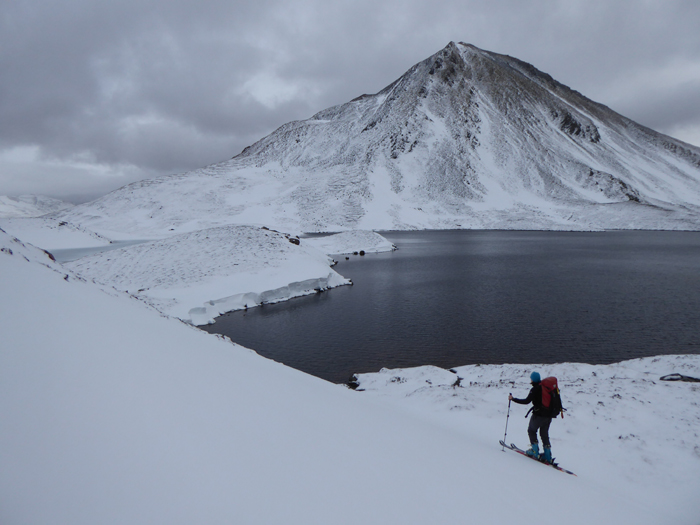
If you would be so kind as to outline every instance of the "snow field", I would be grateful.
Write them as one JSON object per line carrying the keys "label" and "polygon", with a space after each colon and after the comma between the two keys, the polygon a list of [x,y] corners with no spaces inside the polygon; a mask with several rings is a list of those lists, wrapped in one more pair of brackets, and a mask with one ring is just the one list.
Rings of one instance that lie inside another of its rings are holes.
{"label": "snow field", "polygon": [[[695,523],[700,512],[700,479],[697,475],[700,465],[700,383],[660,381],[660,377],[672,373],[700,378],[700,355],[674,355],[632,360],[609,365],[570,363],[550,365],[473,365],[455,368],[453,372],[430,366],[407,369],[384,370],[374,374],[357,374],[359,389],[400,409],[463,434],[487,447],[498,446],[508,420],[507,442],[526,448],[529,444],[525,414],[529,408],[512,402],[508,418],[508,392],[521,399],[528,395],[530,371],[537,370],[543,376],[557,376],[566,411],[565,418],[553,420],[550,430],[553,454],[562,466],[574,471],[579,477],[596,483],[604,492],[617,494],[638,502],[640,507],[667,517],[668,523]],[[513,455],[512,462],[520,462],[524,459]]]}
{"label": "snow field", "polygon": [[144,300],[162,312],[196,324],[212,323],[214,317],[228,311],[255,306],[264,302],[275,302],[350,283],[331,268],[332,259],[295,237],[264,228],[249,226],[225,226],[178,235],[164,239],[91,255],[65,264],[83,277],[134,295]]}
{"label": "snow field", "polygon": [[0,219],[0,227],[7,233],[46,250],[105,246],[110,243],[110,239],[87,229],[65,221],[50,217],[43,217],[39,218],[12,218]]}
{"label": "snow field", "polygon": [[333,260],[326,255],[332,253],[374,252],[394,250],[393,244],[374,232],[354,231],[317,238],[299,238],[257,226],[226,226],[172,236],[165,239],[90,255],[64,264],[84,278],[133,294],[164,313],[198,325],[214,322],[214,317],[227,312],[282,301],[351,283],[332,269]]}
{"label": "snow field", "polygon": [[376,232],[359,230],[354,230],[326,236],[318,237],[312,237],[304,239],[305,244],[309,244],[323,253],[328,254],[350,254],[362,251],[366,253],[376,253],[392,251],[397,249],[395,245]]}
{"label": "snow field", "polygon": [[[474,402],[471,410],[452,411],[422,396],[428,410],[418,412],[388,399],[334,385],[263,358],[253,352],[158,313],[137,300],[117,291],[107,294],[92,283],[78,280],[42,252],[0,233],[0,285],[3,291],[0,320],[3,343],[0,353],[0,509],[3,524],[222,523],[417,523],[479,522],[484,523],[661,523],[675,514],[658,514],[658,502],[641,503],[621,487],[613,489],[581,468],[577,479],[500,451],[496,441],[501,438],[501,413],[493,413],[495,404]],[[542,486],[548,487],[553,503],[543,513]],[[610,456],[586,456],[605,470]],[[440,412],[460,414],[459,424],[448,423]],[[496,390],[478,389],[490,395]]]}

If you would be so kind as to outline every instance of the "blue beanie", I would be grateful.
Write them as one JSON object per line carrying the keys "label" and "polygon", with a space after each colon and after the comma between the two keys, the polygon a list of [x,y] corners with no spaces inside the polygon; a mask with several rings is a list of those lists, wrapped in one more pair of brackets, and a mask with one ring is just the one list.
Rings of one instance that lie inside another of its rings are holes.
{"label": "blue beanie", "polygon": [[535,383],[539,383],[541,382],[541,378],[539,373],[535,371],[536,372],[532,372],[530,376],[531,382]]}

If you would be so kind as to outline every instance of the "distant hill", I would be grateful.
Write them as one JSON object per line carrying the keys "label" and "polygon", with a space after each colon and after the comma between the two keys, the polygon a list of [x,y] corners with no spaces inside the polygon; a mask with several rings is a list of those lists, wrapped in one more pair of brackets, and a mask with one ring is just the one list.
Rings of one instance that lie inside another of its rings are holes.
{"label": "distant hill", "polygon": [[0,196],[0,218],[37,217],[74,207],[73,204],[49,197],[36,195],[22,195],[17,197],[4,196]]}

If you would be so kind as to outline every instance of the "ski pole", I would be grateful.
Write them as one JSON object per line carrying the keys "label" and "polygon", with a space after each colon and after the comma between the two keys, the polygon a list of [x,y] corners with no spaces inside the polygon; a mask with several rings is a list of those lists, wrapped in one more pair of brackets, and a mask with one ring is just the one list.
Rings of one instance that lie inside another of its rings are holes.
{"label": "ski pole", "polygon": [[[503,443],[506,443],[507,428],[508,424],[510,408],[511,404],[511,400],[509,399],[507,416],[505,429]],[[505,446],[503,446],[502,449],[503,452],[505,450]],[[513,394],[508,394],[511,395]]]}

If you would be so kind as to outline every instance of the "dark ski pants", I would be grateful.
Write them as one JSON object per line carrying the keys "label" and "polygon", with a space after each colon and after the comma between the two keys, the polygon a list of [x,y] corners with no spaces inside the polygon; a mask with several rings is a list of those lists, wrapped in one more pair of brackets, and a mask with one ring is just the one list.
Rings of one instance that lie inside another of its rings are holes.
{"label": "dark ski pants", "polygon": [[528,434],[531,444],[535,444],[538,443],[537,436],[537,431],[539,430],[543,445],[546,449],[551,447],[549,437],[549,427],[552,419],[549,417],[533,414],[531,417],[528,428]]}

